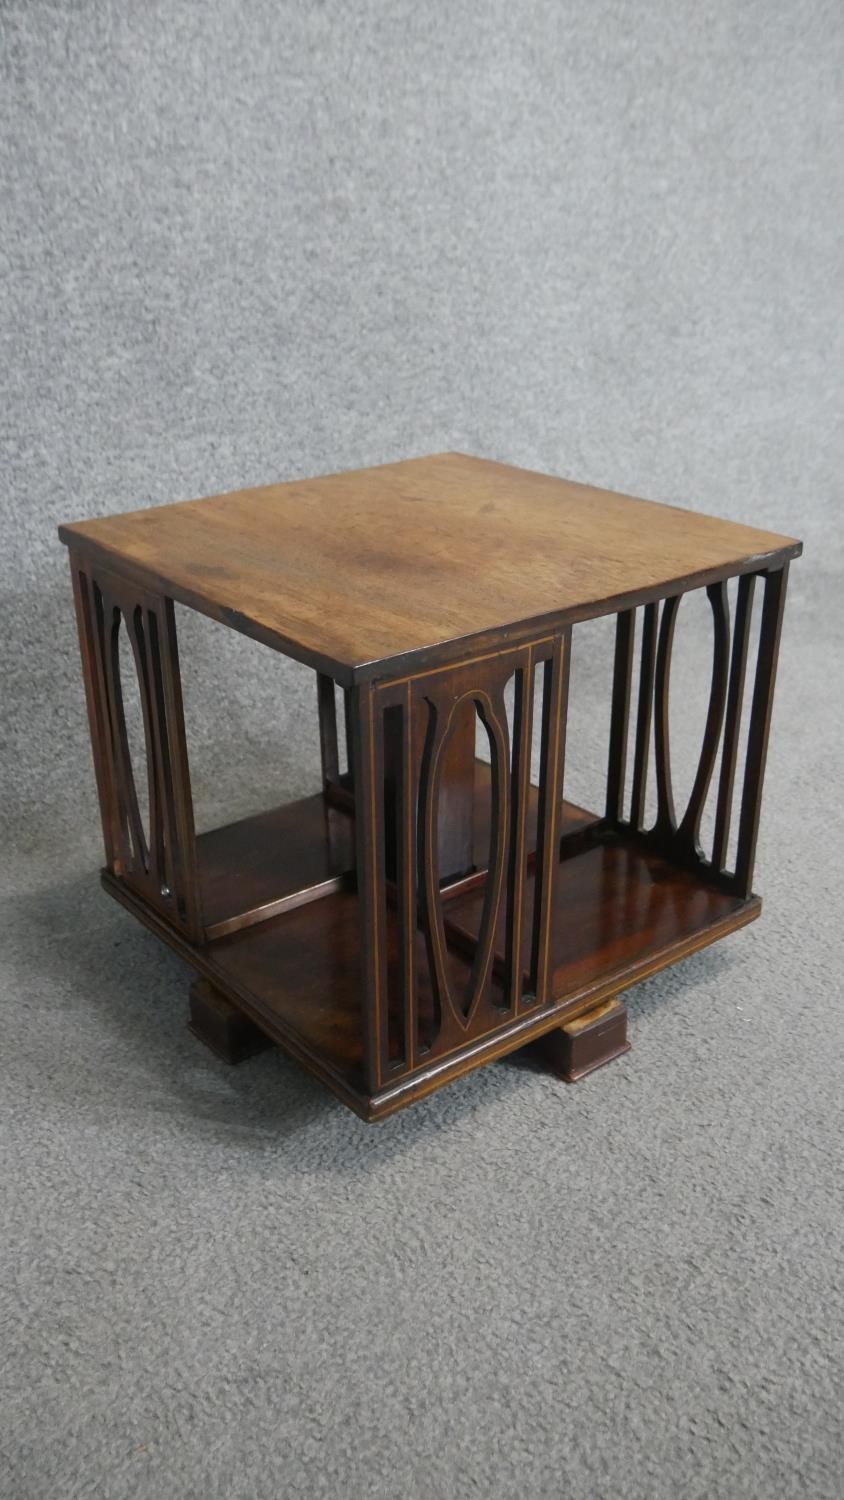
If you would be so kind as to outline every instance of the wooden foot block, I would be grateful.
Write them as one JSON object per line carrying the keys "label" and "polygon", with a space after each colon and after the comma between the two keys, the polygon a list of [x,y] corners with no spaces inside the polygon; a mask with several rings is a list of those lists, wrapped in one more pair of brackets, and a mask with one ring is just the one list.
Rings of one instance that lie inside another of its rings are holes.
{"label": "wooden foot block", "polygon": [[627,1011],[622,1001],[615,997],[604,1002],[541,1038],[537,1045],[552,1068],[564,1081],[574,1083],[595,1069],[630,1050],[630,1044],[627,1038]]}
{"label": "wooden foot block", "polygon": [[274,1045],[271,1039],[240,1011],[206,979],[196,979],[190,989],[190,1011],[189,1030],[225,1061],[236,1064]]}

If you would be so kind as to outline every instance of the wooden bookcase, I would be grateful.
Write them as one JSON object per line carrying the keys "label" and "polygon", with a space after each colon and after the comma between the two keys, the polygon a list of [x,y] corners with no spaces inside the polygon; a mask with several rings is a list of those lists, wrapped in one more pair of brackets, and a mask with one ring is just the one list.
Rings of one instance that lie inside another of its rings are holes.
{"label": "wooden bookcase", "polygon": [[[106,855],[104,887],[192,964],[200,978],[191,995],[192,1028],[232,1061],[275,1040],[367,1120],[378,1120],[474,1067],[546,1036],[548,1063],[570,1079],[627,1049],[620,991],[759,915],[752,875],[788,565],[801,544],[787,537],[465,456],[447,454],[61,526],[70,559]],[[314,668],[323,788],[313,796],[200,835],[195,833],[173,601],[188,605]],[[569,668],[581,621],[603,615],[616,617],[604,804],[590,811],[565,800],[565,762]],[[673,638],[682,596],[702,588],[711,609],[713,647],[709,704],[697,769],[686,806],[674,806],[668,710]],[[143,710],[149,817],[141,814],[128,743],[120,667],[120,634],[130,642]],[[700,824],[707,798],[714,799],[713,833],[703,848]],[[478,724],[490,759],[475,757]],[[646,817],[649,776],[656,810]]]}

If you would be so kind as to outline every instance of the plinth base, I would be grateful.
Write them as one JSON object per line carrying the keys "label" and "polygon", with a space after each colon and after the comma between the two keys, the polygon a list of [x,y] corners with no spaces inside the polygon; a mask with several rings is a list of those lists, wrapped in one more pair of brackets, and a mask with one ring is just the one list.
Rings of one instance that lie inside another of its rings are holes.
{"label": "plinth base", "polygon": [[190,1011],[189,1030],[200,1040],[226,1062],[236,1064],[265,1050],[274,1045],[273,1041],[238,1008],[207,980],[198,978],[190,987]]}
{"label": "plinth base", "polygon": [[554,1072],[565,1082],[573,1084],[605,1064],[630,1051],[630,1043],[627,1038],[627,1014],[625,1005],[617,997],[608,1000],[545,1035],[537,1044],[537,1050]]}

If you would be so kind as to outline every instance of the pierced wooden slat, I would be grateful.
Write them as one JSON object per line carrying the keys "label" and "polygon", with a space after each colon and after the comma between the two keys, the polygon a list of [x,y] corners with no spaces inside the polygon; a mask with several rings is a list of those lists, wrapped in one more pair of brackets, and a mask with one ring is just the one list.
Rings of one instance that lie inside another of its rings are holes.
{"label": "pierced wooden slat", "polygon": [[123,696],[119,651],[120,629],[127,628],[120,603],[103,594],[106,610],[104,620],[104,648],[105,678],[110,707],[110,719],[119,792],[119,802],[128,827],[131,844],[130,864],[139,874],[149,869],[149,851],[140,811],[128,737]]}
{"label": "pierced wooden slat", "polygon": [[401,706],[401,747],[399,759],[396,801],[396,828],[398,891],[400,999],[402,1021],[404,1066],[409,1070],[416,1065],[419,1043],[416,986],[416,943],[418,922],[417,791],[419,769],[416,748],[414,705],[411,686],[408,682],[403,685]]}
{"label": "pierced wooden slat", "polygon": [[[179,834],[176,820],[172,762],[160,654],[158,618],[154,609],[147,607],[145,616],[146,626],[144,639],[148,694],[150,734],[158,788],[157,829],[159,860],[156,872],[158,893],[170,904],[171,915],[182,916],[180,905],[184,906],[182,895],[185,886],[190,880],[189,867],[184,867],[180,859]],[[201,932],[201,925],[197,924],[197,932]]]}
{"label": "pierced wooden slat", "polygon": [[699,844],[699,832],[703,809],[716,761],[724,719],[728,683],[730,632],[729,606],[726,581],[708,586],[706,593],[713,613],[713,659],[710,696],[702,746],[696,774],[685,813],[678,829],[678,841],[697,857],[703,857]]}
{"label": "pierced wooden slat", "polygon": [[196,865],[196,841],[190,775],[185,727],[174,604],[172,599],[164,598],[156,633],[156,652],[160,665],[172,780],[173,813],[176,831],[176,862],[179,873],[177,891],[179,907],[189,930],[200,937],[203,929],[200,893]]}
{"label": "pierced wooden slat", "polygon": [[635,627],[635,610],[625,610],[617,614],[607,782],[606,817],[615,824],[623,822],[623,812]]}
{"label": "pierced wooden slat", "polygon": [[160,731],[153,703],[153,690],[141,606],[137,606],[124,617],[124,624],[131,647],[139,689],[144,733],[149,815],[148,871],[153,885],[164,896],[170,891],[167,869],[167,856],[165,851],[164,814],[161,786],[161,772],[162,750]]}
{"label": "pierced wooden slat", "polygon": [[343,693],[344,703],[344,717],[347,760],[347,770],[350,776],[353,775],[354,751],[354,738],[352,724],[351,689],[344,689]]}
{"label": "pierced wooden slat", "polygon": [[549,997],[551,934],[554,906],[554,876],[558,864],[560,807],[562,798],[570,659],[571,629],[554,638],[551,656],[544,665],[541,753],[536,862],[536,877],[530,970],[531,990],[538,1004],[545,1003]]}
{"label": "pierced wooden slat", "polygon": [[109,651],[109,621],[112,612],[105,598],[98,577],[91,576],[95,648],[95,665],[100,699],[103,705],[104,721],[104,751],[107,758],[112,796],[112,822],[114,830],[114,873],[124,878],[132,872],[134,861],[122,784],[119,758],[118,739],[115,729],[113,703],[108,681],[107,662]]}
{"label": "pierced wooden slat", "polygon": [[367,683],[351,690],[349,715],[353,745],[356,865],[358,900],[359,943],[361,960],[363,1038],[367,1087],[373,1092],[380,1088],[389,1070],[389,1050],[387,977],[385,874],[383,814],[383,720],[372,685]]}
{"label": "pierced wooden slat", "polygon": [[[478,687],[452,695],[452,684],[438,689],[432,684],[426,690],[430,716],[423,765],[421,853],[424,876],[424,923],[431,975],[439,1005],[441,1023],[447,1035],[468,1029],[488,986],[494,948],[495,930],[505,869],[509,796],[509,742],[503,698],[497,690]],[[438,814],[443,762],[451,735],[466,701],[473,702],[489,738],[491,757],[491,778],[490,849],[480,929],[466,990],[462,1002],[454,996],[448,978],[447,947],[439,886],[439,847]]]}
{"label": "pierced wooden slat", "polygon": [[631,825],[638,830],[642,830],[644,822],[648,764],[652,717],[657,636],[657,605],[652,603],[645,606],[642,636],[637,718],[630,819]]}
{"label": "pierced wooden slat", "polygon": [[655,675],[655,719],[654,724],[656,788],[657,792],[657,814],[655,828],[663,835],[672,835],[676,829],[676,817],[673,794],[670,758],[669,703],[670,668],[676,620],[681,596],[675,595],[665,600],[662,607],[658,641]]}
{"label": "pierced wooden slat", "polygon": [[108,708],[105,698],[91,581],[77,553],[70,551],[70,565],[87,709],[103,835],[106,864],[113,871],[117,870],[120,860],[114,773],[109,742]]}
{"label": "pierced wooden slat", "polygon": [[726,869],[728,845],[739,739],[756,575],[748,573],[739,579],[733,637],[723,745],[716,808],[715,828],[713,842],[712,865],[720,873]]}
{"label": "pierced wooden slat", "polygon": [[524,965],[523,960],[524,902],[527,862],[527,821],[530,791],[535,666],[534,649],[529,647],[525,664],[516,670],[514,690],[513,740],[511,770],[511,812],[507,880],[507,905],[505,939],[506,1000],[513,1012],[518,1013],[521,1007]]}
{"label": "pierced wooden slat", "polygon": [[336,784],[339,778],[339,764],[335,689],[334,680],[325,674],[316,672],[320,749],[323,785],[325,790],[332,784]]}
{"label": "pierced wooden slat", "polygon": [[754,863],[761,807],[761,796],[769,734],[788,572],[787,562],[782,568],[764,573],[764,592],[755,678],[742,793],[735,878],[737,888],[744,896],[751,893]]}

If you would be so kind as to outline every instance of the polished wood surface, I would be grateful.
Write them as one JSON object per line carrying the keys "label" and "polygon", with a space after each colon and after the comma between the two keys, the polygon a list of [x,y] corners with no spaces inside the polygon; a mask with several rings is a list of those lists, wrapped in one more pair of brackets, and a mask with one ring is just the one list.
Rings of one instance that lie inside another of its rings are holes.
{"label": "polished wood surface", "polygon": [[[690,870],[679,869],[641,842],[603,831],[599,824],[593,836],[574,856],[561,862],[554,888],[554,910],[551,923],[551,991],[556,1000],[599,982],[606,971],[646,963],[648,956],[712,928],[742,910],[745,899],[702,881]],[[483,914],[478,892],[472,891],[447,903],[446,924],[450,940],[466,953],[474,952]],[[502,912],[496,929],[496,974],[504,973],[505,919]],[[528,916],[534,906],[534,878],[529,871],[524,894]],[[526,944],[521,955],[526,978],[529,956]]]}
{"label": "polished wood surface", "polygon": [[409,670],[548,628],[797,556],[802,544],[778,534],[464,455],[448,454],[152,508],[60,527],[61,539],[153,590],[195,607],[348,683],[404,666]]}
{"label": "polished wood surface", "polygon": [[[553,997],[543,1007],[474,1033],[470,1043],[450,1057],[421,1057],[415,1074],[391,1077],[390,1063],[400,1061],[395,1048],[380,1090],[367,1088],[357,902],[353,891],[342,891],[193,951],[122,883],[105,873],[105,888],[211,979],[214,986],[335,1090],[365,1119],[380,1119],[453,1078],[521,1046],[607,998],[754,919],[760,912],[759,898],[743,899],[700,886],[694,877],[632,847],[602,845],[558,864],[559,911],[569,914],[557,930]],[[433,1023],[436,1003],[422,932],[414,936],[418,1006],[424,1022]],[[388,907],[385,940],[388,981],[385,991],[394,1010],[399,1004],[400,935],[395,912]],[[449,982],[458,989],[466,985],[472,968],[470,958],[449,945],[446,959]],[[500,978],[493,972],[493,993],[500,999],[503,992]],[[390,1037],[401,1036],[401,1026],[388,1028]]]}
{"label": "polished wood surface", "polygon": [[[627,1047],[622,1008],[599,1009],[624,989],[759,915],[752,877],[788,567],[799,543],[449,454],[438,458],[256,495],[228,497],[70,529],[72,575],[110,892],[202,976],[191,997],[192,1029],[224,1057],[246,1056],[268,1035],[297,1057],[365,1119],[379,1119],[483,1063],[558,1029],[549,1052],[572,1079]],[[289,648],[315,664],[323,789],[312,798],[195,834],[173,600],[192,596],[175,575],[216,582],[198,606],[277,646],[285,641],[261,621],[315,624]],[[614,609],[618,613],[606,784],[600,817],[565,798],[569,675],[583,614]],[[673,784],[669,704],[673,644],[684,591],[705,588],[713,624],[709,698],[691,790],[680,800]],[[135,687],[140,697],[144,743],[130,745],[123,696]],[[169,578],[151,564],[162,516],[168,542]],[[298,567],[320,618],[298,610],[305,593],[285,586]],[[378,641],[399,654],[362,661],[356,643]],[[714,834],[701,834],[710,787],[715,798]],[[235,574],[250,616],[227,604]],[[328,496],[336,502],[337,524],[326,542]],[[489,761],[475,760],[476,734],[486,738]],[[529,614],[556,598],[538,626]],[[332,548],[344,536],[346,571]],[[750,618],[756,591],[759,631]]]}
{"label": "polished wood surface", "polygon": [[536,1050],[559,1077],[569,1083],[573,1083],[628,1052],[631,1046],[627,1038],[627,1014],[625,1004],[617,997],[613,997],[548,1033],[536,1045]]}
{"label": "polished wood surface", "polygon": [[[353,802],[336,806],[319,793],[199,834],[196,841],[196,861],[206,936],[210,942],[348,886],[355,870]],[[474,757],[473,744],[471,837],[469,847],[470,874],[443,881],[444,895],[449,900],[485,883],[484,857],[490,842],[490,764]],[[523,857],[527,865],[535,849],[539,795],[539,787],[528,785],[525,802]],[[560,813],[560,828],[567,837],[594,822],[594,814],[566,802]],[[447,827],[452,808],[448,799],[441,813]]]}
{"label": "polished wood surface", "polygon": [[349,813],[334,808],[319,794],[198,835],[197,844],[197,865],[206,935],[212,940],[343,887],[343,878],[354,869],[353,823]]}

